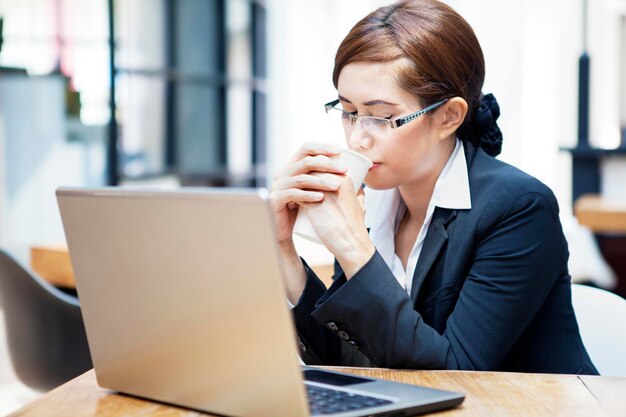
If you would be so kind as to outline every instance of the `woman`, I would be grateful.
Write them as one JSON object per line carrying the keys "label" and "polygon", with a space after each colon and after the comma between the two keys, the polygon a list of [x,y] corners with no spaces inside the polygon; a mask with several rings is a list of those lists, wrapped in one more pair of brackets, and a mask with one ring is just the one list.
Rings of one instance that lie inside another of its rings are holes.
{"label": "woman", "polygon": [[[483,96],[484,64],[482,50],[471,27],[452,8],[434,0],[414,0],[379,8],[356,24],[337,50],[333,79],[339,99],[326,104],[327,112],[341,115],[348,146],[375,162],[365,179],[365,215],[341,164],[335,157],[340,150],[327,145],[309,144],[300,149],[276,178],[270,197],[274,211],[289,300],[293,308],[303,358],[307,363],[425,369],[459,369],[589,374],[598,374],[581,341],[571,302],[570,279],[567,268],[568,251],[559,220],[557,201],[545,184],[494,158],[500,152],[501,134],[496,122],[500,111],[493,95]],[[322,242],[336,256],[334,283],[328,290],[296,253],[291,235],[297,210],[305,211]]]}

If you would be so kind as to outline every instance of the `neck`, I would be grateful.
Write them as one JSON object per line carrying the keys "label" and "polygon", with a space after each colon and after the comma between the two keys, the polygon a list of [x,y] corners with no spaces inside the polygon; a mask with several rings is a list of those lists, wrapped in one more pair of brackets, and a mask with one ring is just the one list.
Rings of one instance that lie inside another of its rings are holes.
{"label": "neck", "polygon": [[400,194],[407,209],[408,214],[410,218],[423,219],[432,196],[437,180],[442,172],[452,153],[456,144],[456,139],[454,136],[442,142],[437,151],[433,157],[434,158],[432,167],[427,174],[415,180],[398,187]]}

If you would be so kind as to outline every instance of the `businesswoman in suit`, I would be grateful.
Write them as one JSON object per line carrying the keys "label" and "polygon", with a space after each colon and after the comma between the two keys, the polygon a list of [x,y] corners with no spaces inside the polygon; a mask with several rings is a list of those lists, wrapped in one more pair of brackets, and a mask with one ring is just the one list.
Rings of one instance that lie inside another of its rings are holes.
{"label": "businesswoman in suit", "polygon": [[[484,58],[478,40],[468,23],[448,6],[433,0],[416,0],[396,3],[376,10],[356,24],[337,49],[333,78],[339,97],[325,106],[329,114],[339,114],[349,148],[371,159],[375,164],[365,177],[364,210],[341,163],[335,157],[340,150],[326,144],[308,144],[301,148],[275,179],[270,196],[276,222],[280,251],[303,358],[310,364],[361,365],[396,368],[484,370],[592,374],[597,373],[583,345],[572,307],[567,246],[559,220],[557,201],[549,188],[529,175],[494,158],[500,152],[502,137],[496,122],[500,110],[494,96],[481,94],[484,77]],[[321,240],[336,258],[334,282],[328,290],[296,252],[291,235],[297,210],[305,210]]]}

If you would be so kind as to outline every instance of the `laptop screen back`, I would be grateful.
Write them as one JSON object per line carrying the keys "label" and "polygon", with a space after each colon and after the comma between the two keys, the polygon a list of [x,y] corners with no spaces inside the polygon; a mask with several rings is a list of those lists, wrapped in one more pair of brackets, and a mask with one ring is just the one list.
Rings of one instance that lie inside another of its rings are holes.
{"label": "laptop screen back", "polygon": [[106,388],[161,401],[228,415],[308,416],[290,315],[285,300],[270,212],[262,192],[237,190],[132,191],[112,188],[92,190],[59,188],[57,195],[75,275],[92,357],[99,384]]}

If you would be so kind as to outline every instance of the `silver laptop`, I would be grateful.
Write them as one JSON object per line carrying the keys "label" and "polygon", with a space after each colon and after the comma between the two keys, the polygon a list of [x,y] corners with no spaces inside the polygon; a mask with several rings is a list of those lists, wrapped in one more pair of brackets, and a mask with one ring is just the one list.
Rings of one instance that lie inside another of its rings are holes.
{"label": "silver laptop", "polygon": [[[105,388],[170,404],[230,416],[293,417],[316,415],[357,416],[386,415],[392,416],[411,415],[452,407],[464,401],[461,394],[396,383],[300,366],[291,314],[288,310],[266,190],[186,189],[170,191],[104,188],[100,189],[57,189],[57,196],[76,279],[88,340],[98,383]],[[335,399],[333,407],[307,400],[320,398]]]}

